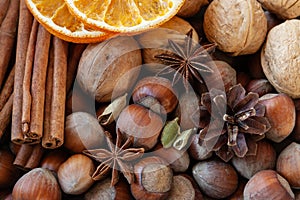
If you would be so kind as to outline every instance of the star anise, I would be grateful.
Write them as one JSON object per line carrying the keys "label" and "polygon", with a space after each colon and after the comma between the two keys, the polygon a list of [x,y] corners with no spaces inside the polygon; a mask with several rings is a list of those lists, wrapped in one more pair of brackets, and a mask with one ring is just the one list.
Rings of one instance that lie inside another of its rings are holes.
{"label": "star anise", "polygon": [[270,124],[267,118],[264,117],[265,111],[264,105],[259,103],[259,95],[250,91],[247,95],[244,88],[239,84],[230,88],[227,94],[217,89],[211,89],[208,93],[202,93],[200,109],[205,109],[210,115],[211,121],[204,127],[200,131],[200,135],[201,143],[211,150],[215,151],[220,158],[227,162],[234,156],[243,157],[247,154],[256,154],[256,142],[264,137],[264,135],[270,128]]}
{"label": "star anise", "polygon": [[183,83],[185,88],[188,93],[189,90],[189,84],[194,83],[192,82],[198,81],[199,83],[203,83],[203,79],[201,74],[202,72],[207,73],[213,73],[212,67],[206,64],[210,59],[209,55],[215,50],[216,44],[208,44],[201,46],[200,44],[193,42],[192,36],[193,32],[192,28],[186,35],[185,40],[183,45],[176,43],[172,40],[168,40],[169,45],[171,49],[171,53],[165,53],[155,56],[155,57],[160,59],[163,63],[168,65],[156,74],[158,75],[169,74],[174,72],[172,83],[174,85],[182,78]]}
{"label": "star anise", "polygon": [[128,183],[132,183],[134,181],[133,170],[132,162],[141,157],[144,152],[144,148],[129,148],[133,142],[134,138],[129,136],[122,146],[122,136],[119,130],[117,130],[116,144],[114,145],[112,136],[109,132],[105,131],[106,141],[107,141],[108,149],[104,149],[86,150],[82,152],[88,156],[101,163],[97,168],[91,177],[95,180],[100,180],[104,178],[112,169],[112,173],[111,186],[115,185],[119,179],[119,175],[118,171],[121,171],[126,179],[127,179]]}

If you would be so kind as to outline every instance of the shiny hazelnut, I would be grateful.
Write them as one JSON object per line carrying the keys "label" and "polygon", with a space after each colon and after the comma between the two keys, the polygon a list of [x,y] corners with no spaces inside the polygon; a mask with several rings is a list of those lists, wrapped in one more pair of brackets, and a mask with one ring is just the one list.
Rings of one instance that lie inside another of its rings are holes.
{"label": "shiny hazelnut", "polygon": [[249,74],[245,72],[241,71],[237,73],[237,83],[241,84],[243,87],[247,87],[246,86],[251,80],[251,78]]}
{"label": "shiny hazelnut", "polygon": [[103,180],[95,183],[84,195],[84,199],[87,200],[114,200],[130,200],[132,199],[129,185],[122,180],[119,180],[117,184],[113,186],[111,186],[111,182],[110,178],[107,178]]}
{"label": "shiny hazelnut", "polygon": [[83,150],[90,149],[100,148],[104,142],[104,130],[99,123],[96,117],[88,113],[84,112],[74,112],[66,117],[65,132],[65,138],[64,147],[74,153],[81,153]]}
{"label": "shiny hazelnut", "polygon": [[199,117],[198,112],[194,112],[199,109],[199,99],[197,95],[195,93],[189,92],[190,93],[185,93],[180,96],[179,101],[176,112],[179,117],[180,130],[186,130],[191,129],[197,126],[198,121],[200,116]]}
{"label": "shiny hazelnut", "polygon": [[56,178],[52,172],[50,170],[42,168],[35,168],[23,175],[16,183],[13,188],[12,195],[13,199],[24,200],[34,199],[53,200],[60,200],[62,197],[62,193]]}
{"label": "shiny hazelnut", "polygon": [[135,86],[132,94],[132,98],[134,103],[138,103],[142,101],[144,99],[149,96],[152,97],[158,101],[162,107],[160,113],[169,113],[173,111],[176,107],[178,102],[177,93],[173,88],[170,80],[162,77],[150,76],[144,78],[137,82]]}
{"label": "shiny hazelnut", "polygon": [[173,180],[171,190],[167,198],[165,199],[170,200],[183,200],[181,199],[188,200],[194,200],[196,195],[195,188],[194,188],[192,183],[191,182],[187,177],[180,175],[175,175],[177,176],[173,176]]}
{"label": "shiny hazelnut", "polygon": [[163,123],[162,119],[159,115],[144,107],[136,104],[131,104],[126,107],[120,114],[117,120],[116,127],[118,129],[126,136],[131,136],[135,137],[133,146],[138,147],[143,147],[147,150],[153,148],[156,144],[161,131],[163,127]]}
{"label": "shiny hazelnut", "polygon": [[60,150],[56,149],[56,150],[51,151],[44,155],[41,161],[40,166],[42,168],[46,168],[57,173],[59,167],[63,162],[67,160],[68,156],[67,152],[63,150],[59,149]]}
{"label": "shiny hazelnut", "polygon": [[245,88],[247,92],[252,92],[257,93],[260,97],[268,93],[272,93],[276,91],[275,90],[271,84],[267,79],[252,79],[246,86]]}
{"label": "shiny hazelnut", "polygon": [[180,151],[174,148],[175,147],[166,148],[162,148],[164,147],[160,144],[154,148],[154,149],[152,153],[157,156],[161,157],[162,158],[168,163],[169,163],[174,172],[185,172],[188,168],[190,163],[190,159],[188,154],[187,151]]}
{"label": "shiny hazelnut", "polygon": [[218,70],[218,72],[212,73],[205,78],[205,82],[207,86],[213,86],[213,87],[218,89],[227,91],[231,87],[237,83],[237,74],[235,69],[230,66],[227,62],[219,60],[215,60],[207,63],[207,65],[214,65],[216,66],[212,68],[215,70]]}
{"label": "shiny hazelnut", "polygon": [[291,200],[295,197],[293,192],[290,187],[288,182],[274,170],[262,170],[254,175],[247,183],[244,189],[244,199],[247,200],[268,199],[278,199]]}
{"label": "shiny hazelnut", "polygon": [[300,170],[299,172],[300,164],[300,144],[293,142],[292,143],[282,150],[278,157],[276,165],[276,169],[278,173],[284,177],[289,183],[292,188],[300,189]]}
{"label": "shiny hazelnut", "polygon": [[193,176],[202,191],[208,196],[214,198],[225,198],[231,195],[236,189],[238,185],[238,176],[235,170],[230,164],[219,161],[203,161],[199,162],[193,166],[192,171]]}
{"label": "shiny hazelnut", "polygon": [[293,100],[287,95],[283,93],[278,94],[276,93],[268,94],[264,95],[259,99],[259,103],[260,103],[266,106],[266,111],[265,115],[268,119],[271,125],[271,129],[266,133],[266,137],[271,140],[278,143],[284,140],[293,130],[295,125],[296,115],[295,106]]}
{"label": "shiny hazelnut", "polygon": [[243,196],[243,192],[246,184],[248,182],[244,179],[239,179],[239,182],[238,187],[234,193],[228,197],[228,200],[244,200]]}
{"label": "shiny hazelnut", "polygon": [[232,163],[235,168],[239,174],[248,179],[249,179],[255,174],[259,171],[269,169],[273,169],[275,168],[276,160],[276,152],[274,148],[268,141],[262,140],[258,142],[257,143],[257,147],[256,154],[254,155],[247,155],[241,158],[239,157],[233,157],[232,159]]}
{"label": "shiny hazelnut", "polygon": [[13,164],[15,158],[13,154],[8,150],[0,150],[0,188],[8,188],[14,184],[20,176],[21,174],[18,168],[14,165]]}
{"label": "shiny hazelnut", "polygon": [[200,161],[200,160],[204,160],[210,158],[213,154],[213,152],[212,151],[208,151],[206,147],[205,146],[200,144],[199,141],[199,134],[195,134],[191,136],[191,142],[190,146],[188,150],[189,155],[194,159]]}
{"label": "shiny hazelnut", "polygon": [[155,200],[165,199],[168,195],[171,189],[172,184],[173,180],[173,170],[169,167],[167,162],[161,158],[156,156],[151,156],[144,158],[134,165],[134,170],[135,182],[131,184],[131,192],[135,199],[139,200],[144,199]]}
{"label": "shiny hazelnut", "polygon": [[82,154],[74,154],[61,164],[58,170],[57,176],[62,190],[67,194],[76,195],[81,194],[85,192],[91,187],[94,182],[92,178],[92,176],[93,172],[94,174],[95,168],[93,161],[88,157]]}

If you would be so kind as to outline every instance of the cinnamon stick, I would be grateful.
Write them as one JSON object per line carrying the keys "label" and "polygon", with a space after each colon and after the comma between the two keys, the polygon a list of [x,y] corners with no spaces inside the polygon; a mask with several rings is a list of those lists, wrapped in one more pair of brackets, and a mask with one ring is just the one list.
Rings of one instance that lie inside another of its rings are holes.
{"label": "cinnamon stick", "polygon": [[14,48],[14,44],[17,31],[19,12],[19,8],[20,0],[11,0],[10,3],[7,13],[3,21],[2,22],[0,29],[0,47],[1,45],[0,52],[0,89],[2,85],[6,74],[11,56]]}
{"label": "cinnamon stick", "polygon": [[5,104],[6,103],[13,92],[14,83],[15,67],[15,65],[11,70],[7,79],[5,82],[4,87],[3,87],[1,92],[0,95],[0,111],[1,111]]}
{"label": "cinnamon stick", "polygon": [[31,145],[29,144],[22,144],[17,154],[13,163],[14,165],[23,170],[29,170],[34,168],[38,166],[39,164],[44,151],[40,144]]}
{"label": "cinnamon stick", "polygon": [[84,51],[87,45],[88,44],[80,44],[70,43],[69,47],[68,56],[67,76],[67,80],[66,87],[67,94],[70,92],[73,85],[74,81],[76,77],[78,65],[82,52]]}
{"label": "cinnamon stick", "polygon": [[10,4],[10,0],[1,0],[0,3],[0,9],[1,7],[0,14],[0,25],[1,25],[7,13],[8,8]]}
{"label": "cinnamon stick", "polygon": [[11,95],[6,103],[0,113],[0,140],[3,135],[5,131],[8,127],[11,121],[12,112],[13,102],[13,94],[11,94]]}
{"label": "cinnamon stick", "polygon": [[30,125],[29,132],[25,133],[25,142],[33,144],[35,143],[39,143],[41,140],[43,132],[44,110],[45,91],[45,87],[47,71],[48,60],[51,35],[42,25],[39,25],[38,29],[36,47],[37,50],[34,57],[34,62],[32,75],[31,92],[32,100],[30,118]]}
{"label": "cinnamon stick", "polygon": [[19,20],[18,31],[16,51],[15,71],[14,84],[14,92],[12,116],[11,139],[11,141],[17,144],[21,144],[24,142],[24,138],[23,133],[21,127],[22,109],[22,105],[23,91],[22,89],[24,73],[25,69],[26,55],[27,50],[33,21],[33,17],[26,5],[24,0],[20,0],[20,7]]}
{"label": "cinnamon stick", "polygon": [[32,26],[32,27],[26,57],[25,68],[23,82],[23,92],[22,113],[22,130],[24,134],[28,133],[29,129],[30,117],[31,111],[30,113],[31,107],[31,79],[32,73],[33,63],[35,52],[35,48],[37,37],[37,32],[39,24],[35,19]]}
{"label": "cinnamon stick", "polygon": [[45,132],[42,142],[43,147],[53,149],[58,147],[62,145],[64,140],[64,131],[65,111],[66,91],[67,69],[67,59],[68,47],[66,42],[56,37],[53,37],[54,58],[53,73],[53,77],[52,82],[53,84],[52,89],[51,110],[49,113],[45,113],[45,115],[50,115],[50,131]]}

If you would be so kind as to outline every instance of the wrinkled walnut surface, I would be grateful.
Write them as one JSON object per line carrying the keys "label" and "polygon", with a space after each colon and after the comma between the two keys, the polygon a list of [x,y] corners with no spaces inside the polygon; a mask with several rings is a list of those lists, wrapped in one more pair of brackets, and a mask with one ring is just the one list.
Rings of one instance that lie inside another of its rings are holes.
{"label": "wrinkled walnut surface", "polygon": [[266,43],[263,48],[261,55],[261,63],[265,74],[267,78],[270,82],[275,88],[278,92],[282,92],[287,94],[293,98],[300,98],[300,20],[292,19],[294,20],[289,20],[275,27],[269,32]]}
{"label": "wrinkled walnut surface", "polygon": [[231,53],[233,56],[249,54],[255,53],[259,49],[263,42],[265,38],[267,30],[267,20],[263,10],[260,4],[255,0],[233,0],[229,1],[219,0],[215,0],[211,3],[210,3],[205,13],[204,20],[204,30],[207,37],[209,41],[217,44],[219,49],[225,52]]}
{"label": "wrinkled walnut surface", "polygon": [[297,17],[300,16],[300,1],[298,0],[258,0],[263,6],[264,8],[273,13],[285,19],[292,19]]}

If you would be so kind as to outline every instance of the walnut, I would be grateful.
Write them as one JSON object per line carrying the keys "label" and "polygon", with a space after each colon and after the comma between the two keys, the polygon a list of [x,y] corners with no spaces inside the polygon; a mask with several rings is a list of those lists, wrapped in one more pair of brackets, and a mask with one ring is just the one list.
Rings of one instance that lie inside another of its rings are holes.
{"label": "walnut", "polygon": [[183,5],[180,9],[176,16],[179,16],[185,18],[190,17],[198,13],[202,7],[209,4],[209,1],[207,0],[185,0],[184,4]]}
{"label": "walnut", "polygon": [[297,17],[300,16],[300,1],[298,0],[258,0],[258,2],[260,2],[264,8],[273,13],[284,19],[292,19]]}
{"label": "walnut", "polygon": [[260,47],[264,41],[267,31],[267,20],[263,10],[260,4],[255,0],[232,0],[228,1],[224,0],[214,0],[209,5],[205,13],[204,18],[204,31],[209,41],[216,43],[221,51],[227,52],[235,56],[255,53]]}
{"label": "walnut", "polygon": [[93,44],[89,44],[82,54],[78,68],[77,79],[79,84],[84,91],[91,96],[94,97],[97,102],[110,102],[111,100],[128,92],[135,83],[140,72],[140,68],[142,61],[141,51],[139,45],[133,37],[125,36],[119,36],[100,43]]}
{"label": "walnut", "polygon": [[278,25],[271,29],[267,37],[266,43],[262,49],[261,58],[261,62],[263,70],[267,78],[277,91],[285,93],[293,98],[299,98],[300,96],[300,42],[300,20],[292,19]]}

